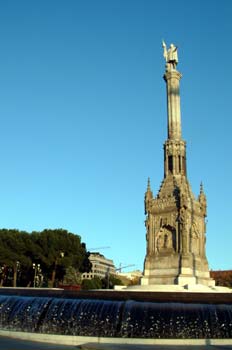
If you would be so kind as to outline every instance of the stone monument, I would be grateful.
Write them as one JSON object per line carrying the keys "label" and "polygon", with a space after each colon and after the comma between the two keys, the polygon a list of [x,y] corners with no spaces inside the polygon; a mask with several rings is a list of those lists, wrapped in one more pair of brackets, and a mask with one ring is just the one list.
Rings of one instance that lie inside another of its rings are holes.
{"label": "stone monument", "polygon": [[166,62],[164,78],[166,83],[167,97],[168,131],[168,137],[164,144],[164,178],[158,193],[155,198],[152,193],[149,178],[145,198],[145,207],[146,221],[145,219],[147,245],[144,266],[144,275],[141,281],[141,285],[161,285],[165,284],[185,286],[188,285],[196,285],[214,286],[214,281],[210,278],[208,264],[205,251],[207,203],[202,184],[200,186],[200,192],[197,199],[193,194],[187,178],[186,155],[186,142],[182,139],[181,130],[181,119],[179,86],[182,75],[176,68],[178,63],[177,47],[171,43],[169,50],[163,40],[164,57]]}

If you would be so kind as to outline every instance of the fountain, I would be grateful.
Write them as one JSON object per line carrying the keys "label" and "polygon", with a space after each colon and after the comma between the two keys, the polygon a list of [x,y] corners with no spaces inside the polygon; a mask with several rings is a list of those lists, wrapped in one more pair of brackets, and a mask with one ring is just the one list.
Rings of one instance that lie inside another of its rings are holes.
{"label": "fountain", "polygon": [[[232,334],[232,314],[231,293],[209,293],[171,292],[103,291],[85,291],[75,292],[59,290],[40,290],[1,288],[0,293],[0,325],[1,333],[17,337],[34,339],[33,335],[42,340],[62,342],[62,338],[66,342],[69,336],[76,345],[86,342],[100,342],[109,341],[132,344],[139,339],[144,345],[147,341],[155,343],[169,340],[176,344],[183,340],[190,342],[194,340],[203,341],[207,339],[223,341],[223,344],[231,344]],[[51,335],[53,339],[49,340]]]}

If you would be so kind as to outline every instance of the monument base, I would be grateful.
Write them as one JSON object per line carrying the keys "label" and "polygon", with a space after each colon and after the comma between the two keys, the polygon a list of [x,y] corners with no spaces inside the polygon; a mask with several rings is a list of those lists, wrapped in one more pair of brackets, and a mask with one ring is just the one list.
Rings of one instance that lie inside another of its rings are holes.
{"label": "monument base", "polygon": [[186,285],[171,284],[161,285],[155,284],[153,285],[146,285],[124,286],[115,286],[114,289],[118,291],[135,292],[133,291],[140,292],[175,292],[179,293],[180,292],[201,293],[232,293],[232,289],[226,287],[218,286],[208,286],[201,284],[184,284]]}
{"label": "monument base", "polygon": [[170,256],[164,254],[161,256],[146,256],[145,260],[144,269],[144,274],[141,280],[141,284],[146,286],[151,285],[177,285],[181,286],[192,285],[204,285],[207,287],[215,287],[215,282],[210,276],[208,265],[207,261],[205,257],[199,257],[192,254],[188,254],[179,256],[178,254],[173,254]]}

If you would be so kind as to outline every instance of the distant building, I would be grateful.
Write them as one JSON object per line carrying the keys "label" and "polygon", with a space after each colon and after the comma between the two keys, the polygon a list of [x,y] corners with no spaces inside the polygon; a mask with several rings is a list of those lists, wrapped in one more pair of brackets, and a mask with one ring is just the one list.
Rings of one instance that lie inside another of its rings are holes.
{"label": "distant building", "polygon": [[212,271],[211,269],[210,273],[210,277],[214,279],[216,281],[216,285],[229,287],[232,288],[232,270],[222,270]]}
{"label": "distant building", "polygon": [[142,272],[139,270],[133,270],[135,271],[125,272],[118,272],[117,276],[120,276],[125,277],[130,280],[136,279],[137,278],[141,278],[142,276]]}
{"label": "distant building", "polygon": [[97,252],[92,252],[89,257],[89,259],[92,264],[92,268],[90,272],[88,273],[83,273],[82,275],[82,279],[91,279],[95,277],[99,277],[100,279],[104,278],[107,274],[107,273],[111,274],[115,274],[116,273],[115,266],[113,260],[105,258],[104,255],[101,254]]}

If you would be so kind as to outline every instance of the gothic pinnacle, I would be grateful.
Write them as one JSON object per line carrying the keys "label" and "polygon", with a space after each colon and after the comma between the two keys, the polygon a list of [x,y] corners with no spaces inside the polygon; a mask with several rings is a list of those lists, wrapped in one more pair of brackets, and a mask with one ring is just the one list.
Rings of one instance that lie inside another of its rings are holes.
{"label": "gothic pinnacle", "polygon": [[150,179],[148,176],[147,188],[147,192],[146,190],[145,197],[146,199],[150,199],[153,198],[153,194],[150,187]]}
{"label": "gothic pinnacle", "polygon": [[203,184],[201,180],[200,187],[200,194],[203,193],[204,193],[203,186]]}
{"label": "gothic pinnacle", "polygon": [[146,193],[145,194],[145,215],[146,215],[149,209],[150,205],[150,201],[152,200],[153,196],[153,194],[150,187],[150,178],[148,178],[147,189]]}

